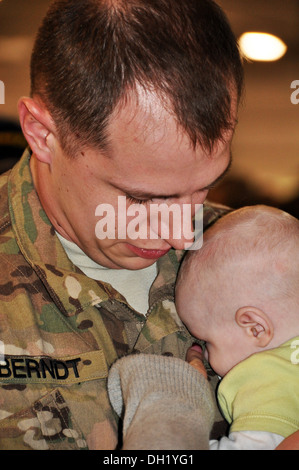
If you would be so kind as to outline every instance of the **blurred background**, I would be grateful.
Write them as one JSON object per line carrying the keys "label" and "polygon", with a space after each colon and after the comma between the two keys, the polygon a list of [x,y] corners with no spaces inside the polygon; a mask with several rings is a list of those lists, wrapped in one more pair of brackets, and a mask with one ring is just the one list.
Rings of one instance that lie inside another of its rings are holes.
{"label": "blurred background", "polygon": [[[236,208],[248,204],[265,203],[281,207],[299,217],[299,104],[292,103],[291,96],[295,91],[290,85],[295,81],[299,81],[299,0],[217,0],[225,11],[238,38],[246,31],[268,32],[277,36],[288,46],[285,55],[279,60],[268,62],[249,60],[245,62],[245,92],[239,115],[239,120],[233,144],[233,165],[230,172],[222,183],[210,192],[209,199]],[[18,129],[17,102],[19,97],[29,93],[29,65],[31,49],[38,26],[50,2],[49,0],[0,0],[0,79],[5,85],[4,95],[5,103],[0,105],[0,172],[5,171],[19,158],[25,145],[23,138]],[[299,102],[299,91],[297,97]]]}

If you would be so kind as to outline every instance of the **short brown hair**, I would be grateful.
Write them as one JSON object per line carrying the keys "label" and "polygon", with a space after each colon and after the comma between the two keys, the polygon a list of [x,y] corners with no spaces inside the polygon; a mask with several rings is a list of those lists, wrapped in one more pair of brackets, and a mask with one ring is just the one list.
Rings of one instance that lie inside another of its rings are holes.
{"label": "short brown hair", "polygon": [[192,143],[211,147],[231,125],[231,101],[232,89],[236,90],[239,99],[242,90],[243,70],[237,43],[225,16],[220,7],[210,0],[56,0],[50,7],[38,32],[31,60],[31,94],[40,96],[50,111],[58,130],[62,146],[70,152],[74,152],[71,141],[87,146],[104,148],[107,141],[106,127],[112,112],[130,90],[134,90],[137,84],[155,91],[168,100],[178,122],[189,135]]}

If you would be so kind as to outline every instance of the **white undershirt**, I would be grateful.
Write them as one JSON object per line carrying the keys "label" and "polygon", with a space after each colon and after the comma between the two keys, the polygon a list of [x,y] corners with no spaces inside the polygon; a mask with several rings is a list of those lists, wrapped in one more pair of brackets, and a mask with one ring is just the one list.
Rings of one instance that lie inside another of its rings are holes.
{"label": "white undershirt", "polygon": [[228,437],[223,437],[218,440],[211,440],[209,446],[210,450],[274,450],[285,438],[281,436],[270,432],[258,431],[239,431],[230,433]]}
{"label": "white undershirt", "polygon": [[148,296],[150,288],[157,274],[157,270],[156,263],[146,268],[138,270],[114,269],[107,268],[100,265],[95,262],[84,253],[76,244],[65,239],[57,231],[56,233],[68,257],[74,265],[78,267],[85,275],[92,279],[102,281],[110,284],[115,289],[124,296],[130,306],[140,313],[145,314],[148,310]]}

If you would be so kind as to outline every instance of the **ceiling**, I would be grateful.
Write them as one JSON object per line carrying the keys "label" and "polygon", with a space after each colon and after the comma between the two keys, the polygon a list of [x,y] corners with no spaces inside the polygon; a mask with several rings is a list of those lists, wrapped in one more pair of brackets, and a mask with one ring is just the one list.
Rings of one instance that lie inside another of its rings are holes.
{"label": "ceiling", "polygon": [[[217,0],[228,15],[234,31],[237,36],[246,31],[259,31],[270,32],[282,38],[288,46],[287,54],[279,61],[271,63],[261,63],[257,62],[245,64],[245,76],[246,90],[240,111],[239,122],[234,139],[233,150],[234,163],[231,172],[231,177],[244,179],[259,192],[282,201],[290,199],[299,193],[299,105],[292,104],[290,97],[292,92],[291,83],[295,80],[299,80],[299,0]],[[0,116],[17,118],[17,109],[16,104],[19,97],[29,92],[29,82],[28,63],[36,29],[50,2],[46,0],[3,0],[0,4],[0,79],[5,83],[5,104],[0,105]]]}
{"label": "ceiling", "polygon": [[245,64],[245,83],[246,87],[243,104],[240,109],[239,124],[237,129],[233,147],[234,162],[233,169],[234,174],[242,176],[267,195],[276,199],[287,200],[299,193],[299,105],[293,105],[290,98],[292,93],[291,84],[294,80],[299,80],[299,0],[219,0],[230,20],[237,37],[245,31],[256,31],[269,32],[278,36],[288,45],[288,51],[280,61],[268,63],[253,62]]}

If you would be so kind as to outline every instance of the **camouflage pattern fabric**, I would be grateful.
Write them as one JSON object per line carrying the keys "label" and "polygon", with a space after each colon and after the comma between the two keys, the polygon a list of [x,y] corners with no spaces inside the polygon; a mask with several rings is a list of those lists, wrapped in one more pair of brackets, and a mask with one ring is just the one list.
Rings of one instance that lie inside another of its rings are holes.
{"label": "camouflage pattern fabric", "polygon": [[[172,355],[184,359],[186,350],[194,341],[178,318],[173,301],[173,290],[177,272],[183,253],[172,250],[158,261],[158,274],[150,292],[150,309],[145,317],[132,309],[125,300],[111,285],[90,279],[70,262],[41,206],[33,185],[29,165],[30,153],[27,149],[22,158],[13,169],[0,177],[0,373],[0,449],[18,450],[115,449],[118,445],[118,419],[110,407],[106,387],[108,371],[113,362],[121,356],[139,352]],[[204,211],[205,225],[211,223],[223,213],[223,208],[213,209],[207,206]]]}

